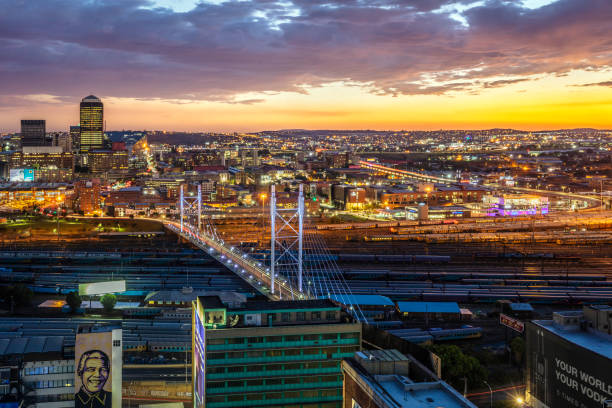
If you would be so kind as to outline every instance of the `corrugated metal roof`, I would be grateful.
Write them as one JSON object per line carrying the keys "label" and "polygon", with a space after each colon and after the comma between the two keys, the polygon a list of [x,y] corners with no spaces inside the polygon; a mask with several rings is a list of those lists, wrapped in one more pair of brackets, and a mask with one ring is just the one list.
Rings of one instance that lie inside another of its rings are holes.
{"label": "corrugated metal roof", "polygon": [[379,306],[393,306],[393,303],[388,297],[380,295],[352,295],[332,294],[329,298],[333,300],[343,304],[361,305],[372,306],[372,305]]}
{"label": "corrugated metal roof", "polygon": [[27,340],[29,341],[28,342],[26,346],[25,345],[24,353],[40,353],[43,351],[44,345],[46,341],[46,337],[32,337]]}
{"label": "corrugated metal roof", "polygon": [[460,314],[460,308],[456,302],[398,302],[397,304],[400,312],[415,313],[455,313]]}
{"label": "corrugated metal roof", "polygon": [[13,354],[23,354],[28,342],[28,338],[12,338],[9,345],[6,349],[4,354],[8,355]]}
{"label": "corrugated metal roof", "polygon": [[8,348],[10,341],[10,339],[0,339],[0,355],[4,355],[5,354],[5,350]]}
{"label": "corrugated metal roof", "polygon": [[528,303],[510,303],[510,305],[509,306],[512,311],[532,311],[534,310],[532,306]]}

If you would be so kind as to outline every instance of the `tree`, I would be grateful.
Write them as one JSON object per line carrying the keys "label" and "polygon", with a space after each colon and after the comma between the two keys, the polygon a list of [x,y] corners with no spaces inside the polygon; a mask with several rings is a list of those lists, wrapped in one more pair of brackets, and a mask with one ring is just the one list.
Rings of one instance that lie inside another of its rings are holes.
{"label": "tree", "polygon": [[516,337],[510,342],[510,347],[516,363],[520,365],[522,365],[523,358],[525,350],[525,345],[524,341],[522,337]]}
{"label": "tree", "polygon": [[73,292],[69,292],[66,296],[66,302],[70,308],[71,312],[73,313],[77,311],[77,310],[80,306],[82,302],[82,300],[78,293],[79,292],[74,291]]}
{"label": "tree", "polygon": [[103,295],[100,301],[103,306],[105,311],[109,314],[113,309],[117,302],[117,297],[113,294],[107,294]]}
{"label": "tree", "polygon": [[463,378],[467,378],[468,384],[480,386],[487,377],[487,372],[485,369],[475,357],[464,354],[458,346],[454,345],[433,345],[430,349],[442,359],[442,375],[443,379],[452,385],[455,389],[463,389]]}

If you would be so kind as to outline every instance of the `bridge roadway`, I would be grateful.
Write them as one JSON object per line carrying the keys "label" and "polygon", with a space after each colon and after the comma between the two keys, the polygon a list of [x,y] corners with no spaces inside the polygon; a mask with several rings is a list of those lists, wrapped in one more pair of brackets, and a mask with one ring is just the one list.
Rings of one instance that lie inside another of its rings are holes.
{"label": "bridge roadway", "polygon": [[[181,232],[180,223],[167,220],[163,222],[163,226],[176,233],[198,247],[223,264],[229,269],[248,283],[264,295],[273,300],[292,299],[309,299],[310,297],[307,293],[297,291],[285,277],[277,275],[274,282],[274,293],[271,292],[271,278],[269,268],[265,268],[260,262],[249,257],[245,254],[233,247],[228,247],[224,242],[206,234],[201,231],[196,231],[189,226],[183,225],[183,231]],[[159,222],[160,220],[151,219]]]}
{"label": "bridge roadway", "polygon": [[[401,170],[365,161],[360,161],[359,165],[364,168],[389,174],[421,180],[446,184],[458,184],[452,180],[411,171]],[[533,194],[561,196],[559,197],[570,198],[580,200],[590,203],[588,208],[583,210],[588,210],[593,211],[600,202],[600,200],[591,196],[573,193],[565,192],[544,190],[520,187],[502,187],[494,184],[484,186],[499,188],[508,191]]]}

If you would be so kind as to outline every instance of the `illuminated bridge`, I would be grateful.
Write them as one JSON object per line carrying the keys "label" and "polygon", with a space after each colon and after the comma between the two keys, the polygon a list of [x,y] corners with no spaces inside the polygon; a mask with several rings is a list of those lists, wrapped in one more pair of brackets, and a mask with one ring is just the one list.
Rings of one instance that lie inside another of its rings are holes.
{"label": "illuminated bridge", "polygon": [[[315,228],[308,229],[308,233],[304,234],[304,197],[301,185],[296,208],[277,208],[274,185],[272,187],[270,197],[270,220],[271,234],[270,263],[267,265],[236,248],[227,244],[217,234],[216,229],[209,218],[202,219],[201,185],[197,185],[197,194],[186,194],[181,185],[179,205],[180,211],[180,221],[163,221],[164,226],[190,242],[224,265],[262,294],[273,300],[293,300],[327,298],[332,298],[346,306],[347,312],[360,321],[368,321],[356,304],[342,273]],[[303,262],[305,251],[311,249],[314,256],[309,258],[310,262]]]}
{"label": "illuminated bridge", "polygon": [[422,173],[415,172],[397,169],[389,167],[366,161],[359,161],[359,165],[364,168],[376,171],[381,173],[407,178],[412,178],[417,180],[435,183],[451,184],[455,181],[449,179],[433,176]]}

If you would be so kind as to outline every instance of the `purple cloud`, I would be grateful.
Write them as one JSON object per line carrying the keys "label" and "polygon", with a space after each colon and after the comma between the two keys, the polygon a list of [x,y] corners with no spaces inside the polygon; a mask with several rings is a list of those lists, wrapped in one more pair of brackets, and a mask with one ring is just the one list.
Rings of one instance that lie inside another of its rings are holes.
{"label": "purple cloud", "polygon": [[[75,0],[17,0],[3,3],[0,19],[0,91],[3,95],[46,94],[77,98],[93,92],[102,96],[208,100],[235,103],[257,103],[254,99],[241,100],[236,96],[245,92],[305,92],[304,88],[340,80],[366,84],[372,92],[386,94],[436,94],[503,86],[525,80],[532,75],[549,73],[562,75],[573,69],[599,70],[612,65],[612,3],[608,0],[561,0],[534,10],[521,7],[517,3],[494,0],[469,8],[468,1],[432,0],[295,0],[289,1],[255,0],[215,4],[201,3],[191,11],[178,13],[166,8],[156,8],[147,0],[104,0],[79,2]],[[449,10],[453,4],[463,4],[462,23]]]}

